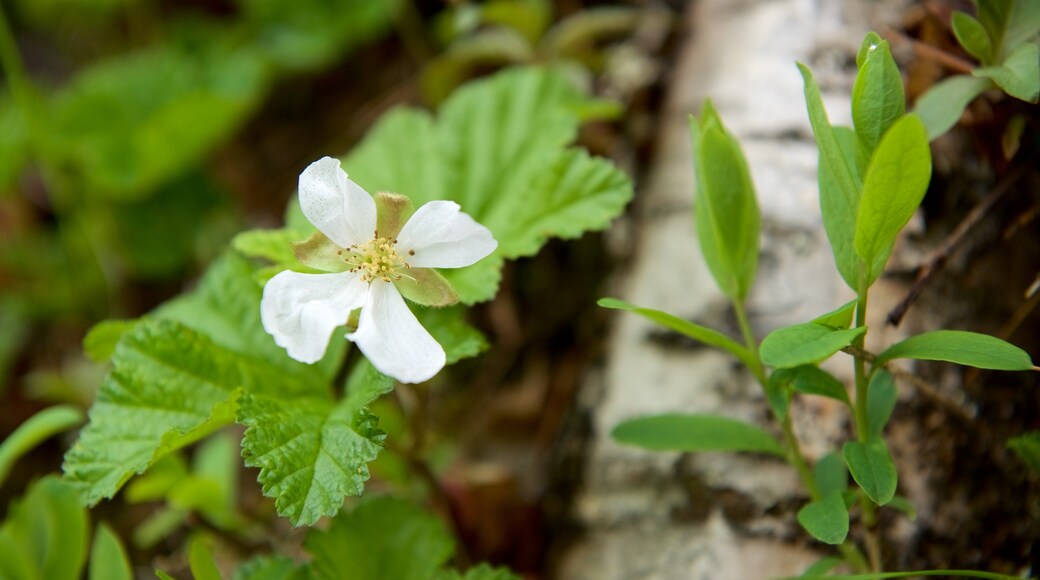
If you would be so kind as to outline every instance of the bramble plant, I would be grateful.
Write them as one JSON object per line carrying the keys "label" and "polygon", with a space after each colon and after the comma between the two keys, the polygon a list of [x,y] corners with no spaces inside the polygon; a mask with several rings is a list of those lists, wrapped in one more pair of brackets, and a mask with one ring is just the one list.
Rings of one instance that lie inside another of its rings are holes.
{"label": "bramble plant", "polygon": [[[995,337],[964,331],[940,330],[911,336],[875,354],[864,350],[869,290],[881,275],[899,234],[919,207],[929,183],[932,167],[928,140],[953,126],[906,112],[902,79],[885,40],[870,32],[857,55],[858,74],[852,91],[852,128],[831,125],[811,70],[799,63],[811,126],[819,149],[819,191],[822,219],[839,274],[857,296],[853,301],[807,322],[774,330],[759,343],[749,324],[745,303],[757,269],[760,216],[748,167],[737,140],[727,131],[710,100],[704,103],[699,117],[689,119],[696,177],[695,224],[702,255],[719,288],[732,302],[743,341],[667,313],[612,299],[601,299],[601,306],[629,311],[730,354],[746,366],[760,384],[781,432],[780,439],[756,426],[722,416],[670,414],[637,418],[618,424],[611,433],[617,441],[647,449],[690,452],[737,451],[768,453],[784,458],[798,472],[810,500],[798,511],[797,520],[814,539],[837,547],[840,557],[827,557],[805,571],[801,578],[820,578],[843,562],[860,575],[831,577],[868,578],[938,575],[1002,578],[1012,577],[988,572],[950,570],[880,574],[882,565],[877,510],[886,507],[912,513],[909,501],[896,495],[898,475],[883,434],[896,402],[895,370],[888,364],[897,359],[946,361],[979,368],[1012,371],[1038,371],[1025,351]],[[792,423],[790,401],[799,394],[832,398],[848,408],[855,429],[855,437],[811,465],[802,453]],[[1000,21],[987,20],[990,34],[1006,39],[1007,45],[994,44],[993,60],[1014,59],[1020,51],[1033,51],[1028,69],[1033,99],[1039,81],[1035,48],[1009,46],[1025,39],[1017,32],[1020,22],[1007,18],[1012,4],[1036,18],[1040,4],[995,2],[1003,12]],[[842,382],[818,365],[841,350],[852,355],[854,382],[851,398]],[[858,510],[861,545],[850,540],[850,510]],[[1000,75],[983,71],[978,78],[1006,88]]]}

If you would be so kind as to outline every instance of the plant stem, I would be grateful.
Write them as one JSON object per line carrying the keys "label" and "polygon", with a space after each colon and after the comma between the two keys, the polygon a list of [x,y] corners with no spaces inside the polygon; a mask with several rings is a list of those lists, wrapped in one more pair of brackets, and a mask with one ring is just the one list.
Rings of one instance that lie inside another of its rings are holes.
{"label": "plant stem", "polygon": [[[868,412],[869,384],[866,369],[866,360],[860,356],[854,356],[855,394],[855,405],[854,414],[858,440],[864,443],[868,442],[870,434]],[[864,539],[870,563],[870,570],[876,572],[881,571],[881,562],[880,539],[876,526],[875,503],[863,493],[860,498],[860,503],[865,534]],[[869,287],[866,283],[860,285],[856,313],[856,328],[865,327]],[[866,331],[854,341],[853,346],[862,351],[865,341]]]}

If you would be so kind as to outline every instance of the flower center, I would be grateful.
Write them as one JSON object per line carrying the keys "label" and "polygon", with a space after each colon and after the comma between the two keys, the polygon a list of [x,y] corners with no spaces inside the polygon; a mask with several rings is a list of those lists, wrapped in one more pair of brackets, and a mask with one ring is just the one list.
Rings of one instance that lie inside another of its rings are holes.
{"label": "flower center", "polygon": [[391,282],[401,279],[404,275],[401,270],[411,269],[404,257],[396,252],[395,245],[397,240],[383,237],[379,237],[377,232],[375,239],[363,244],[356,244],[338,252],[341,258],[349,265],[352,272],[360,272],[363,281],[370,282],[380,278],[385,282]]}

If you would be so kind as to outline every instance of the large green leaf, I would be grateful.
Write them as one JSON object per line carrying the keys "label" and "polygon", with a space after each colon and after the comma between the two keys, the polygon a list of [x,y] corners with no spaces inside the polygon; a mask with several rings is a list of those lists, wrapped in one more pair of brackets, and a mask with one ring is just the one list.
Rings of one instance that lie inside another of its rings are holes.
{"label": "large green leaf", "polygon": [[733,300],[742,300],[746,297],[755,276],[758,261],[760,216],[748,166],[738,142],[726,130],[710,101],[705,101],[700,121],[691,117],[689,121],[697,186],[695,214],[698,238],[707,264],[721,290]]}
{"label": "large green leaf", "polygon": [[897,485],[897,474],[895,466],[884,441],[880,439],[875,439],[866,443],[854,441],[847,442],[843,448],[843,455],[850,472],[857,483],[872,500],[879,505],[883,505],[891,501],[894,496]]}
{"label": "large green leaf", "polygon": [[955,75],[943,80],[932,87],[916,101],[914,110],[926,127],[929,139],[933,140],[946,132],[957,123],[969,103],[993,84],[990,80],[966,75]]}
{"label": "large green leaf", "polygon": [[972,75],[990,79],[1010,95],[1027,102],[1036,103],[1040,92],[1040,45],[1032,43],[1025,43],[1018,47],[1001,65],[976,69],[972,71]]}
{"label": "large green leaf", "polygon": [[1033,366],[1029,354],[1017,347],[993,336],[971,332],[950,330],[939,330],[913,336],[891,346],[879,355],[875,364],[880,365],[895,359],[904,358],[945,361],[980,368],[1000,370],[1030,370]]}
{"label": "large green leaf", "polygon": [[621,300],[610,298],[603,298],[596,303],[602,307],[623,310],[635,313],[647,319],[688,337],[714,347],[727,351],[747,366],[753,366],[753,358],[747,348],[725,335],[717,331],[683,319],[662,311],[637,306]]}
{"label": "large green leaf", "polygon": [[367,499],[348,513],[335,517],[326,531],[310,530],[303,545],[312,556],[311,569],[314,578],[318,580],[361,580],[378,578],[384,580],[418,580],[432,578],[438,569],[448,561],[454,551],[454,540],[438,519],[406,501],[385,496]]}
{"label": "large green leaf", "polygon": [[797,515],[797,520],[813,537],[822,542],[833,545],[841,544],[845,539],[849,530],[849,515],[840,491],[835,491],[826,495],[823,499],[809,503],[800,510]]}
{"label": "large green leaf", "polygon": [[865,38],[857,57],[858,73],[853,89],[852,98],[852,114],[858,142],[858,165],[862,170],[867,167],[875,149],[885,133],[893,123],[905,113],[905,98],[901,74],[891,54],[889,44],[875,33],[871,32]]}
{"label": "large green leaf", "polygon": [[65,482],[53,476],[48,476],[34,484],[22,499],[12,504],[7,518],[0,527],[0,578],[7,580],[76,580],[80,577],[87,553],[87,512],[81,505],[75,491]]}
{"label": "large green leaf", "polygon": [[580,120],[577,111],[589,100],[558,70],[539,68],[517,68],[465,86],[445,102],[436,120],[421,112],[402,108],[385,116],[344,160],[344,167],[352,179],[370,191],[391,191],[409,196],[417,207],[430,200],[445,199],[456,200],[464,210],[492,231],[499,245],[494,254],[469,268],[444,271],[465,304],[489,299],[496,292],[502,260],[535,254],[550,237],[574,238],[589,230],[603,229],[620,213],[633,194],[629,179],[609,162],[565,146],[575,138]]}
{"label": "large green leaf", "polygon": [[886,132],[870,162],[865,178],[855,225],[854,246],[856,252],[868,269],[865,283],[868,287],[882,272],[897,235],[914,214],[925,194],[931,175],[931,156],[925,127],[917,116],[910,114],[900,119]]}
{"label": "large green leaf", "polygon": [[360,495],[369,476],[367,465],[381,451],[384,434],[376,426],[377,418],[368,412],[366,405],[393,388],[393,381],[374,370],[368,362],[361,362],[353,370],[345,399],[336,402],[328,394],[288,398],[275,393],[243,395],[238,420],[248,427],[243,440],[243,456],[247,465],[260,469],[259,480],[265,495],[275,498],[279,513],[289,518],[294,525],[311,525],[321,517],[336,514],[347,495]]}
{"label": "large green leaf", "polygon": [[765,337],[761,344],[760,353],[763,363],[776,368],[787,368],[816,363],[832,355],[841,349],[851,344],[859,336],[866,332],[866,327],[861,327],[846,329],[837,329],[817,323],[810,322],[777,329]]}
{"label": "large green leaf", "polygon": [[619,442],[656,451],[704,452],[709,451],[740,451],[761,452],[784,456],[784,451],[775,438],[756,426],[726,417],[707,415],[664,414],[628,420],[618,425],[611,432],[612,437]]}

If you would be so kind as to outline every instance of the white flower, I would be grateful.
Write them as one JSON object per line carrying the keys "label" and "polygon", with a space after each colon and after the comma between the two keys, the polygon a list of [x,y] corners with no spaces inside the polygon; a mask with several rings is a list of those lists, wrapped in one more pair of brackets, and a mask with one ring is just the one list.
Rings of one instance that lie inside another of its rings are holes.
{"label": "white flower", "polygon": [[433,377],[445,364],[445,351],[421,325],[404,301],[404,297],[426,306],[443,306],[457,302],[457,297],[447,281],[431,268],[458,268],[472,264],[492,253],[498,245],[490,231],[449,201],[431,201],[412,213],[409,198],[392,194],[379,194],[375,199],[348,178],[337,159],[326,157],[311,164],[299,177],[299,198],[304,215],[319,229],[311,238],[294,246],[297,256],[306,264],[330,274],[307,274],[284,270],[269,280],[264,289],[260,310],[264,328],[292,358],[309,364],[322,359],[334,328],[347,324],[352,311],[360,309],[355,332],[346,335],[379,371],[404,383],[418,383]]}

